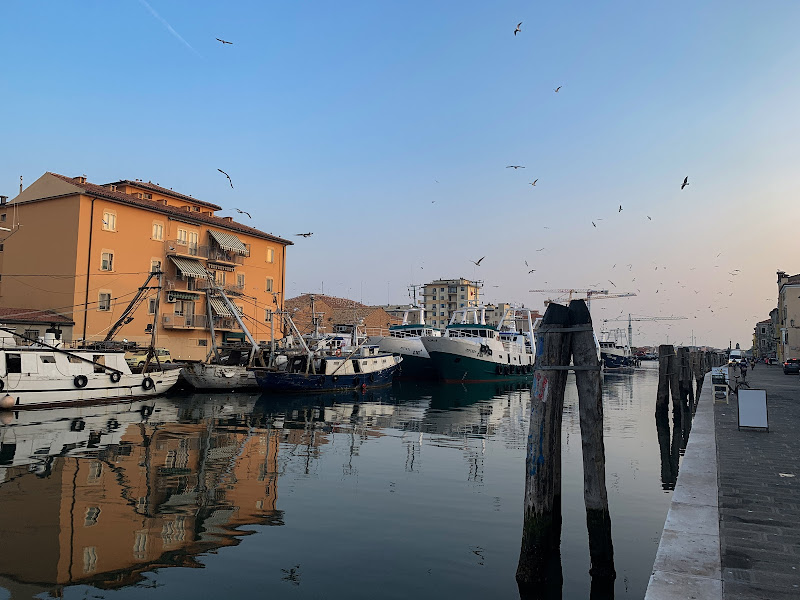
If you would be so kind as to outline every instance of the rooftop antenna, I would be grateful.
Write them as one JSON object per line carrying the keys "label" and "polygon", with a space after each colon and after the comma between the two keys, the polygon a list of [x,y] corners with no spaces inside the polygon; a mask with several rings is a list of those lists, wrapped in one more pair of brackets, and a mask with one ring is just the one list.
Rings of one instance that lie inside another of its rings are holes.
{"label": "rooftop antenna", "polygon": [[19,190],[20,194],[22,193],[23,189],[23,177],[21,174],[20,179],[20,183]]}

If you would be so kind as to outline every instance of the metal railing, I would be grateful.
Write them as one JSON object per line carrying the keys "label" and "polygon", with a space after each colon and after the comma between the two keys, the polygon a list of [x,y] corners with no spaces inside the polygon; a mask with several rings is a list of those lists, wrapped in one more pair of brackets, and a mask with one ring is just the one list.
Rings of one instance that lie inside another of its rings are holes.
{"label": "metal railing", "polygon": [[208,249],[206,258],[212,261],[215,261],[239,265],[244,264],[244,256],[240,254],[223,250],[217,247],[213,247]]}
{"label": "metal railing", "polygon": [[[167,329],[209,329],[208,324],[208,319],[207,315],[197,314],[189,316],[183,315],[178,315],[174,314],[166,314],[162,315],[162,326]],[[230,317],[214,317],[214,328],[220,330],[237,330],[238,326],[235,319]]]}
{"label": "metal railing", "polygon": [[179,255],[190,256],[200,258],[209,258],[209,246],[203,245],[191,244],[184,240],[168,240],[164,242],[165,252],[166,255]]}

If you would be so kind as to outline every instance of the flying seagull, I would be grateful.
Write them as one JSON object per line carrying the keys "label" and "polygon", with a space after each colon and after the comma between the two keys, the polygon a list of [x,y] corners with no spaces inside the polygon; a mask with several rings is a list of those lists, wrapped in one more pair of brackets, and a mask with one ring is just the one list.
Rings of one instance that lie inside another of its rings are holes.
{"label": "flying seagull", "polygon": [[480,264],[485,257],[486,256],[482,257],[477,261],[469,261],[472,262],[477,266],[480,266]]}
{"label": "flying seagull", "polygon": [[649,216],[647,216],[648,220],[652,220],[653,219]]}
{"label": "flying seagull", "polygon": [[519,22],[514,31],[514,33],[515,37],[517,33],[521,31],[521,28],[522,22]]}
{"label": "flying seagull", "polygon": [[595,227],[597,227],[595,223],[594,222],[593,220],[592,223],[593,227],[597,228]]}
{"label": "flying seagull", "polygon": [[509,165],[505,168],[514,168],[515,170],[519,168],[525,168],[524,166],[518,165]]}
{"label": "flying seagull", "polygon": [[247,218],[252,218],[249,212],[245,211],[239,209],[234,207],[234,208],[238,213],[247,215],[249,217]]}
{"label": "flying seagull", "polygon": [[299,233],[294,235],[299,236],[306,238],[311,237],[313,234],[313,232],[308,232],[306,233]]}
{"label": "flying seagull", "polygon": [[688,175],[684,180],[681,186],[681,190],[688,185],[689,185],[688,179]]}
{"label": "flying seagull", "polygon": [[621,205],[619,205],[619,209],[618,212],[622,212],[622,210],[623,210]]}
{"label": "flying seagull", "polygon": [[536,269],[532,269],[528,271],[528,274],[530,274],[536,271]]}
{"label": "flying seagull", "polygon": [[232,42],[224,40],[219,38],[215,38],[215,39],[223,44],[231,44],[232,46]]}
{"label": "flying seagull", "polygon": [[542,248],[535,250],[538,252],[545,250],[545,249],[543,246]]}
{"label": "flying seagull", "polygon": [[609,283],[610,283],[615,287],[617,287],[615,283],[613,281],[609,280],[608,279]]}
{"label": "flying seagull", "polygon": [[557,86],[559,87],[555,88],[554,92],[557,93],[558,93],[562,86]]}
{"label": "flying seagull", "polygon": [[538,181],[538,178],[533,181],[535,182],[530,183],[530,185],[535,186]]}
{"label": "flying seagull", "polygon": [[232,181],[230,177],[227,173],[220,169],[218,169],[218,171],[225,175],[229,181],[231,188],[233,188],[234,187],[232,183]]}

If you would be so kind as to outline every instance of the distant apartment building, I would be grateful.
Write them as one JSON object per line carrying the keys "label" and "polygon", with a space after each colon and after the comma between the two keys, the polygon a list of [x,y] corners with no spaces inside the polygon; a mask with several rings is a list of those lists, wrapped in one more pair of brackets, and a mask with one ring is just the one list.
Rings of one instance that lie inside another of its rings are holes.
{"label": "distant apartment building", "polygon": [[[215,214],[222,207],[148,182],[126,180],[100,185],[89,183],[85,176],[69,177],[47,172],[10,203],[0,205],[0,222],[12,231],[0,246],[0,306],[54,311],[72,322],[71,339],[102,341],[151,272],[163,271],[163,290],[150,293],[117,333],[115,339],[148,344],[155,311],[158,304],[157,345],[170,349],[174,359],[204,359],[210,349],[211,325],[218,343],[244,338],[234,316],[210,284],[211,279],[228,294],[257,341],[269,341],[270,327],[266,321],[269,311],[283,307],[287,240]],[[158,285],[155,277],[149,285]]]}
{"label": "distant apartment building", "polygon": [[776,356],[776,341],[774,327],[773,323],[771,319],[767,319],[756,323],[754,330],[754,334],[753,353],[755,358],[762,358]]}
{"label": "distant apartment building", "polygon": [[482,287],[482,282],[458,278],[460,279],[436,280],[424,285],[423,290],[423,301],[426,313],[426,322],[435,327],[443,327],[448,324],[453,312],[459,309],[471,306],[477,306],[480,302],[480,291]]}
{"label": "distant apartment building", "polygon": [[782,271],[777,271],[778,297],[778,328],[777,357],[780,362],[784,362],[787,358],[800,358],[800,274],[788,276]]}

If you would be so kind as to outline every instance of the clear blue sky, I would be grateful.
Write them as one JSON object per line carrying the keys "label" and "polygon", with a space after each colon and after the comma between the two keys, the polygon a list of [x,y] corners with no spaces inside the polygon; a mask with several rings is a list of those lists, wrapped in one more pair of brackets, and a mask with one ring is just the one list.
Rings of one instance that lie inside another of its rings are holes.
{"label": "clear blue sky", "polygon": [[[641,315],[685,314],[690,320],[638,326],[636,342],[689,342],[692,330],[700,343],[749,345],[753,326],[776,304],[775,270],[800,271],[797,253],[799,126],[800,3],[794,2],[554,2],[547,4],[495,1],[230,2],[206,3],[184,0],[5,1],[0,8],[2,105],[0,193],[15,196],[20,174],[29,184],[47,170],[69,175],[86,174],[93,183],[140,177],[221,205],[251,211],[254,226],[298,241],[288,252],[287,295],[316,290],[375,303],[406,301],[406,285],[441,277],[479,277],[486,282],[487,299],[540,307],[544,296],[529,294],[528,289],[599,286],[639,293],[636,298],[595,303],[595,320],[630,312]],[[217,167],[232,175],[233,191]],[[688,174],[690,186],[681,192],[680,183]],[[479,269],[468,262],[486,256]],[[309,240],[292,235],[313,230]]]}

